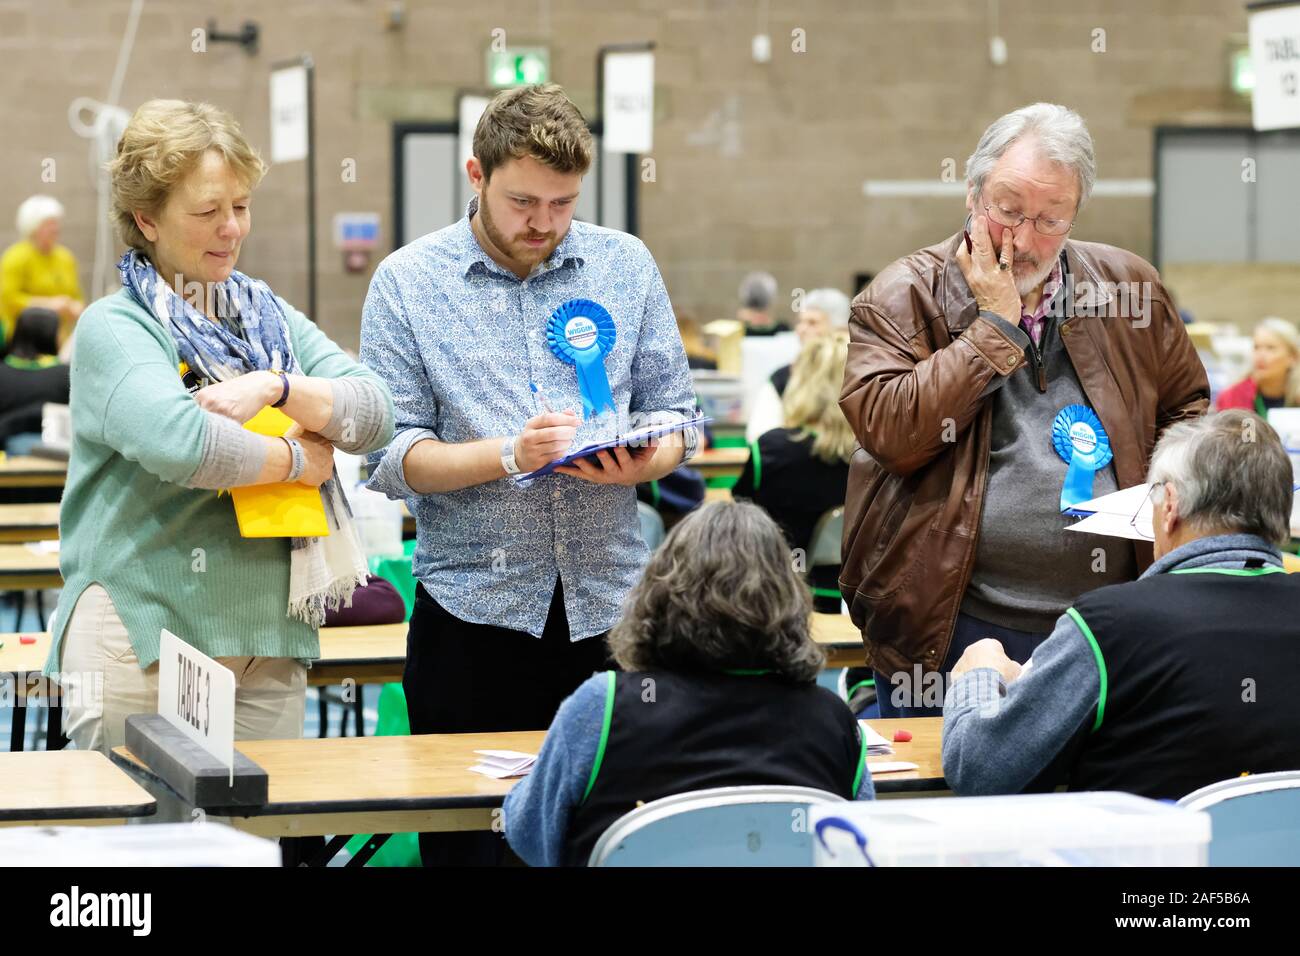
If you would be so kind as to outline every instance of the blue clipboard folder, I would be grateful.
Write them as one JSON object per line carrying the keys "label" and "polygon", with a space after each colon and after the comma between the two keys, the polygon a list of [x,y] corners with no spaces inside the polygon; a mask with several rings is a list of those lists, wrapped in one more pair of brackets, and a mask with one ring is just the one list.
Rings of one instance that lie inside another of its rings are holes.
{"label": "blue clipboard folder", "polygon": [[526,486],[539,478],[552,473],[558,467],[568,465],[581,458],[589,457],[603,450],[611,450],[617,447],[637,444],[711,422],[711,418],[707,416],[698,416],[688,420],[652,425],[630,431],[608,441],[583,445],[563,457],[531,472],[514,476],[514,481],[521,486]]}

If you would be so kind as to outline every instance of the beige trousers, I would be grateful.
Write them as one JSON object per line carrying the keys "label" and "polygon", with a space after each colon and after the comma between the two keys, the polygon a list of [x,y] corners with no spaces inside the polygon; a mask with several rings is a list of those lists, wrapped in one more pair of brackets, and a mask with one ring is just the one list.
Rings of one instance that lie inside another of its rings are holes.
{"label": "beige trousers", "polygon": [[[125,743],[125,718],[132,713],[157,713],[158,664],[142,669],[109,595],[101,585],[91,585],[81,594],[71,614],[62,644],[59,682],[64,696],[64,732],[79,750],[98,750],[106,754]],[[216,660],[234,673],[236,680],[235,739],[239,740],[284,739],[301,737],[303,728],[306,679],[306,667],[293,658],[252,657],[224,657]]]}

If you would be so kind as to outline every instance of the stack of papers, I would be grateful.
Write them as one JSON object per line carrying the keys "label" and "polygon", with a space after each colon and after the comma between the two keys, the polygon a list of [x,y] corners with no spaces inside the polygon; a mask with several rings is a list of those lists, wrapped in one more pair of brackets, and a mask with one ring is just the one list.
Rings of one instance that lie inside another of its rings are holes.
{"label": "stack of papers", "polygon": [[[866,721],[860,720],[859,725],[867,743],[868,751],[868,756],[890,755],[895,752],[891,742],[874,730]],[[874,762],[868,767],[872,776],[887,773],[913,771],[918,769],[918,764],[904,761]]]}
{"label": "stack of papers", "polygon": [[868,756],[875,756],[894,754],[892,743],[877,732],[864,720],[860,720],[859,725],[868,745]]}
{"label": "stack of papers", "polygon": [[474,752],[482,758],[479,763],[469,768],[473,772],[497,779],[526,776],[531,771],[537,759],[535,755],[505,750],[478,750]]}

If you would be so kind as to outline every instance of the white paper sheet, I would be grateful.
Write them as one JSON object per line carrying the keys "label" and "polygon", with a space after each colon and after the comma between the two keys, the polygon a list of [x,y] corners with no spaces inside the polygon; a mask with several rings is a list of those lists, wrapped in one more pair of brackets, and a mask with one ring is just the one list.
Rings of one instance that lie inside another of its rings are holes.
{"label": "white paper sheet", "polygon": [[1074,511],[1093,511],[1091,515],[1070,526],[1065,530],[1146,541],[1154,540],[1152,521],[1153,507],[1150,497],[1150,484],[1141,484],[1074,505]]}

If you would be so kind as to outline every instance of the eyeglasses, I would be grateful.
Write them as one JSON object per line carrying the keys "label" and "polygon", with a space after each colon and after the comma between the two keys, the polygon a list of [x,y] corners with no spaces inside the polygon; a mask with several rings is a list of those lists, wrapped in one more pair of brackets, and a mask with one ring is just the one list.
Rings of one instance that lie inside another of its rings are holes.
{"label": "eyeglasses", "polygon": [[[1129,524],[1136,534],[1145,540],[1154,540],[1153,530],[1150,534],[1138,526],[1138,520],[1147,504],[1153,504],[1152,497],[1156,489],[1163,487],[1163,482],[1151,482],[1146,495],[1139,505],[1137,510],[1130,520]],[[1151,523],[1154,524],[1154,514],[1151,514]]]}
{"label": "eyeglasses", "polygon": [[1036,231],[1040,234],[1050,236],[1060,236],[1070,232],[1074,220],[1055,219],[1042,216],[1030,218],[992,203],[987,203],[983,205],[990,220],[1005,228],[1015,229],[1028,220],[1032,222]]}

